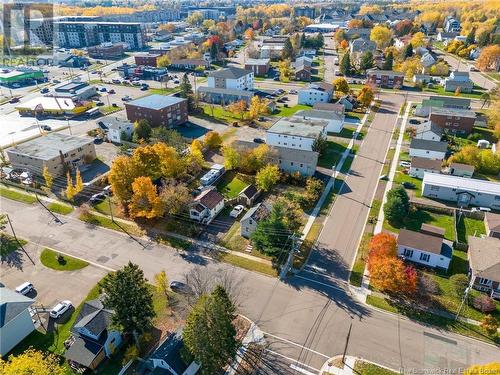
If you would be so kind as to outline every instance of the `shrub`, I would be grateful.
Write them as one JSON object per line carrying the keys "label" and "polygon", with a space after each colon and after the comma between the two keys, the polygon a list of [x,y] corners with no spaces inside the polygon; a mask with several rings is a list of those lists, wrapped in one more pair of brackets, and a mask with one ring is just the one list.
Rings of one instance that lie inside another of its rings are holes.
{"label": "shrub", "polygon": [[492,298],[491,298],[484,294],[481,294],[473,299],[473,306],[478,310],[484,313],[488,312],[492,312],[496,310],[496,305]]}
{"label": "shrub", "polygon": [[491,315],[486,315],[481,322],[481,326],[488,334],[492,335],[496,334],[499,326],[498,321]]}
{"label": "shrub", "polygon": [[450,280],[453,286],[455,292],[457,296],[461,297],[464,293],[469,284],[469,280],[466,274],[456,274],[452,276],[451,275]]}
{"label": "shrub", "polygon": [[466,137],[468,138],[466,139],[476,142],[481,139],[481,134],[477,133],[472,133]]}

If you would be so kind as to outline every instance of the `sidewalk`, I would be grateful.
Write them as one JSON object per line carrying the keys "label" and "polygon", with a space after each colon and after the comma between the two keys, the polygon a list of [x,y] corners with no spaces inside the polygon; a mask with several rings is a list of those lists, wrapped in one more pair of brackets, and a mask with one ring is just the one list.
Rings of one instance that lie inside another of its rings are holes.
{"label": "sidewalk", "polygon": [[[332,358],[325,362],[319,372],[319,375],[359,375],[360,373],[354,370],[357,361],[363,362],[363,364],[367,364],[372,365],[377,367],[381,374],[391,373],[398,374],[399,372],[395,370],[374,362],[370,361],[360,358],[346,355],[343,363],[342,361],[343,357],[339,355]],[[379,372],[375,372],[378,374]]]}

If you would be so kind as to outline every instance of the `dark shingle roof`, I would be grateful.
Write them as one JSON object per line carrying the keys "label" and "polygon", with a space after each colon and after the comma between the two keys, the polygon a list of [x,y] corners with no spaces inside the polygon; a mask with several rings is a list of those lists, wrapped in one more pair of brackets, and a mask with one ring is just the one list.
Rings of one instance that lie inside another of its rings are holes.
{"label": "dark shingle roof", "polygon": [[411,162],[411,167],[414,168],[418,168],[434,170],[439,171],[441,170],[442,161],[440,160],[435,160],[426,158],[416,157],[412,157]]}
{"label": "dark shingle roof", "polygon": [[432,151],[446,152],[447,150],[448,144],[445,142],[433,141],[429,140],[419,139],[413,138],[410,145],[410,149],[420,149]]}
{"label": "dark shingle roof", "polygon": [[443,243],[443,239],[437,236],[405,229],[400,229],[397,241],[399,245],[405,246],[416,249],[431,253],[445,255],[442,252]]}
{"label": "dark shingle roof", "polygon": [[77,333],[79,328],[84,328],[94,335],[98,337],[103,331],[107,329],[110,324],[114,311],[105,308],[101,300],[96,299],[94,300],[86,301],[83,306],[72,328],[72,332]]}
{"label": "dark shingle roof", "polygon": [[200,203],[202,205],[210,209],[212,209],[217,206],[217,204],[224,200],[224,197],[214,188],[205,190],[199,195],[195,198],[195,201]]}
{"label": "dark shingle roof", "polygon": [[178,374],[183,374],[188,367],[182,359],[181,354],[181,350],[184,345],[182,337],[182,330],[177,330],[179,331],[173,333],[165,339],[165,340],[155,351],[150,357],[150,359],[158,359],[163,360]]}
{"label": "dark shingle roof", "polygon": [[258,190],[256,186],[252,184],[250,184],[241,191],[239,195],[242,195],[249,199],[253,198],[258,192]]}
{"label": "dark shingle roof", "polygon": [[253,207],[248,210],[241,220],[241,222],[250,218],[251,218],[258,222],[259,221],[267,217],[271,211],[271,207],[270,206],[265,204],[266,203],[259,203]]}
{"label": "dark shingle roof", "polygon": [[222,69],[209,73],[209,77],[221,78],[230,79],[238,79],[251,73],[252,73],[252,71],[244,69],[231,66],[230,67]]}

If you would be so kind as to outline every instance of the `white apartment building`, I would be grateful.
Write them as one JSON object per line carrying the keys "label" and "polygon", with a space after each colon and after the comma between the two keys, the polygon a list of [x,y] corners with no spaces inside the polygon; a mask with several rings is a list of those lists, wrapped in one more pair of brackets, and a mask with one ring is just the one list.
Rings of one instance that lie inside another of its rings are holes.
{"label": "white apartment building", "polygon": [[254,73],[250,70],[234,67],[231,66],[227,68],[220,69],[216,71],[209,73],[207,83],[209,88],[235,89],[236,90],[253,90],[254,84]]}
{"label": "white apartment building", "polygon": [[324,120],[309,120],[298,117],[293,117],[291,118],[283,118],[276,122],[272,127],[267,130],[266,137],[266,143],[270,146],[275,146],[309,151],[313,151],[313,144],[318,137],[327,137],[327,131],[328,121]]}
{"label": "white apartment building", "polygon": [[327,103],[331,101],[334,91],[333,85],[326,83],[323,82],[319,83],[311,83],[308,88],[304,89],[298,91],[298,104],[309,105],[313,105],[320,102]]}

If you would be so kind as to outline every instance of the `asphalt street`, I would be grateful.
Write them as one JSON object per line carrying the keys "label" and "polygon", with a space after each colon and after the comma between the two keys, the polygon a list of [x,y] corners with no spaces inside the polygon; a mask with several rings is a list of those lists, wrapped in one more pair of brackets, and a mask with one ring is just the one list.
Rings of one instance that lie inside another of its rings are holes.
{"label": "asphalt street", "polygon": [[[345,288],[345,284],[337,279],[321,284],[298,276],[284,283],[275,279],[216,262],[210,258],[210,254],[194,251],[187,253],[143,240],[144,248],[124,234],[89,225],[71,217],[61,217],[64,224],[56,224],[43,207],[2,199],[1,211],[9,214],[19,237],[29,240],[40,246],[46,246],[87,260],[109,270],[121,267],[130,260],[140,266],[149,280],[153,280],[153,275],[164,268],[170,280],[180,280],[195,267],[202,267],[204,272],[231,272],[239,291],[237,297],[240,311],[258,324],[266,334],[270,350],[282,358],[287,358],[298,366],[309,370],[318,369],[331,356],[342,354],[347,345],[347,352],[395,368],[455,368],[474,363],[483,363],[498,359],[499,352],[496,347],[460,336],[441,331],[389,314],[371,309],[355,300]],[[352,322],[350,341],[346,340]],[[7,264],[2,264],[2,273],[6,271]]]}

